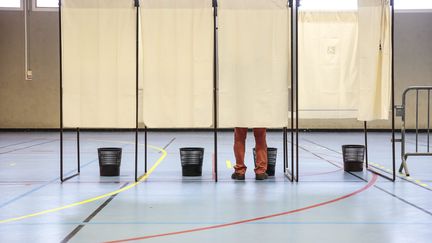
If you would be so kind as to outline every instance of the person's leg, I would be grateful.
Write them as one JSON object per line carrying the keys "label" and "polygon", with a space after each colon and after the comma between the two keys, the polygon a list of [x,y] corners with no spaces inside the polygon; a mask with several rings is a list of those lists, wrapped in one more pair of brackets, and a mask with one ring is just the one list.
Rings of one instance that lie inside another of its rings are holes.
{"label": "person's leg", "polygon": [[236,160],[236,165],[234,166],[235,172],[236,173],[240,175],[244,175],[246,171],[247,167],[246,167],[244,162],[245,152],[245,142],[247,134],[247,128],[235,128],[234,133],[234,152]]}
{"label": "person's leg", "polygon": [[268,163],[267,153],[266,134],[266,128],[254,128],[255,143],[256,157],[256,162],[255,173],[258,175],[264,174],[266,172]]}

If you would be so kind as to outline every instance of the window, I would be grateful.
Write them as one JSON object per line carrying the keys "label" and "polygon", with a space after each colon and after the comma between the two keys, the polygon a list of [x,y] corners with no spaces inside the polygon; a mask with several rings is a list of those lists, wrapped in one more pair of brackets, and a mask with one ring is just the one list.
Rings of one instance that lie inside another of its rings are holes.
{"label": "window", "polygon": [[334,11],[343,11],[356,10],[357,8],[357,0],[301,0],[300,3],[300,9],[303,10],[315,10]]}
{"label": "window", "polygon": [[58,2],[60,1],[56,0],[35,0],[36,2],[36,8],[54,8],[58,7]]}
{"label": "window", "polygon": [[0,9],[3,10],[22,10],[22,1],[20,0],[0,0]]}
{"label": "window", "polygon": [[[300,10],[323,10],[327,11],[348,10],[357,10],[357,0],[301,0],[300,2],[301,6]],[[432,0],[394,0],[396,10],[421,10],[432,9]]]}
{"label": "window", "polygon": [[402,10],[421,10],[432,9],[432,0],[395,0],[395,9]]}
{"label": "window", "polygon": [[58,10],[58,6],[59,0],[33,0],[33,4],[32,9],[35,11],[56,11]]}

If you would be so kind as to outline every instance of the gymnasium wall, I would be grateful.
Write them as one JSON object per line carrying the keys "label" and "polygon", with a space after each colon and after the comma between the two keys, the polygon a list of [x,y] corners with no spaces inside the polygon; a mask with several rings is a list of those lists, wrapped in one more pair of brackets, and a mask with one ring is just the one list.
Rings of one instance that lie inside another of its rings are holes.
{"label": "gymnasium wall", "polygon": [[[24,35],[24,11],[0,11],[0,128],[57,128],[59,124],[59,69],[58,40],[58,14],[54,12],[31,12],[29,18],[29,41],[30,65],[33,72],[33,80],[25,80]],[[395,50],[396,104],[401,103],[401,96],[405,87],[413,85],[432,85],[432,26],[432,11],[428,12],[397,12],[395,20]],[[340,119],[336,120],[324,119],[315,119],[311,120],[300,120],[300,127],[305,128],[362,128],[364,124],[353,119]],[[390,120],[388,121],[376,121],[369,124],[371,128],[390,128]],[[427,104],[423,103],[420,107],[420,113],[425,113]],[[411,128],[415,122],[412,118],[408,123]],[[425,119],[420,121],[420,125],[424,127],[426,123]],[[409,96],[412,105],[415,100],[414,96]]]}
{"label": "gymnasium wall", "polygon": [[30,64],[33,71],[33,80],[25,80],[24,35],[24,11],[0,11],[0,128],[54,128],[59,126],[59,77],[58,16],[56,12],[31,12],[30,17],[29,31],[30,49]]}

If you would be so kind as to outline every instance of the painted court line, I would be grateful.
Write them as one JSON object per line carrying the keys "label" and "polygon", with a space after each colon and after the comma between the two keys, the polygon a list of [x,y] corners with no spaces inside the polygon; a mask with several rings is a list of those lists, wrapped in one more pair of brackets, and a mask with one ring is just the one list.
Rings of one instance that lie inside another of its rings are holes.
{"label": "painted court line", "polygon": [[343,196],[327,201],[312,205],[297,209],[279,213],[263,216],[255,218],[242,220],[228,223],[220,224],[204,227],[195,228],[187,230],[177,231],[159,234],[150,235],[132,238],[110,241],[104,243],[116,243],[133,241],[164,237],[168,236],[185,234],[190,233],[215,229],[254,222],[267,219],[283,216],[300,212],[319,207],[337,202],[353,196],[362,192],[368,189],[376,183],[378,175],[374,174],[370,182],[369,182],[363,187],[353,192]]}
{"label": "painted court line", "polygon": [[[402,174],[396,174],[396,176],[402,179],[410,182],[423,188],[428,190],[432,190],[432,187],[426,183],[423,182],[414,178],[405,176]],[[384,166],[377,163],[371,162],[367,162],[370,164],[374,166],[378,169],[384,172],[390,173],[391,175],[392,171]],[[338,154],[342,154],[340,152],[322,145],[314,142],[307,139],[302,139],[305,141],[315,145],[319,146],[328,150],[329,151],[334,152]]]}
{"label": "painted court line", "polygon": [[18,151],[34,147],[50,143],[57,141],[59,139],[53,139],[55,140],[47,141],[39,143],[24,147],[10,150],[5,152],[0,152],[0,154],[5,154]]}
{"label": "painted court line", "polygon": [[[253,222],[249,222],[244,224],[251,225],[432,225],[432,221],[426,222],[410,222],[376,221],[359,221],[355,222],[347,221],[301,221],[255,221]],[[197,222],[192,221],[190,222],[164,222],[154,221],[156,222],[148,221],[114,222],[107,221],[97,222],[99,221],[83,222],[79,221],[75,222],[37,222],[33,223],[31,222],[25,223],[27,222],[20,223],[20,225],[38,225],[36,226],[45,225],[80,225],[80,224],[89,226],[94,225],[140,225],[206,225],[225,224],[230,222],[220,221],[215,221],[211,222],[207,221]]]}
{"label": "painted court line", "polygon": [[[413,207],[427,214],[432,216],[432,212],[429,211],[421,207],[402,198],[393,193],[382,188],[376,185],[374,185],[374,187],[387,194],[392,197],[397,199],[404,203]],[[366,181],[367,180],[351,172],[347,172],[350,174],[364,181]],[[316,143],[314,143],[315,145],[320,146],[334,152],[335,151],[322,145],[320,145]],[[326,161],[332,163],[328,160],[324,159],[310,151],[309,152],[322,159]],[[304,150],[308,151],[300,146],[298,146]],[[432,189],[426,188],[423,189],[431,190]]]}
{"label": "painted court line", "polygon": [[[172,138],[168,143],[169,144],[166,144],[163,148],[163,150],[166,150],[168,146],[170,146],[176,139],[176,137]],[[160,150],[159,153],[161,153]]]}
{"label": "painted court line", "polygon": [[406,204],[411,206],[429,215],[430,216],[432,216],[432,212],[429,211],[424,208],[421,207],[402,198],[382,188],[375,185],[375,189],[376,188],[381,191],[403,202]]}
{"label": "painted court line", "polygon": [[[102,204],[90,215],[82,222],[71,232],[61,241],[61,243],[65,243],[70,241],[78,232],[86,226],[86,223],[89,223],[91,219],[92,219],[110,203],[118,194],[113,194],[115,195],[112,195]],[[128,182],[121,187],[122,188],[126,186],[127,186]]]}
{"label": "painted court line", "polygon": [[147,173],[140,177],[138,181],[127,186],[119,189],[115,191],[111,192],[98,196],[88,199],[70,204],[59,207],[46,210],[38,212],[17,217],[6,219],[0,220],[0,224],[12,222],[21,220],[38,216],[55,212],[81,205],[85,204],[105,198],[123,192],[132,188],[148,178],[149,176],[156,168],[167,155],[167,152],[161,148],[149,145],[150,148],[160,151],[163,153],[162,155],[150,169]]}
{"label": "painted court line", "polygon": [[[432,188],[429,184],[425,183],[420,180],[414,178],[410,176],[405,176],[404,174],[400,173],[395,175],[397,176],[397,177],[409,182],[410,182],[423,188],[428,190],[432,190]],[[388,173],[392,173],[392,170],[389,169],[377,163],[369,162],[371,164],[379,168],[383,171]]]}
{"label": "painted court line", "polygon": [[[14,202],[31,194],[35,192],[60,179],[59,177],[56,178],[51,180],[31,190],[24,193],[1,204],[0,203],[0,208],[2,208]],[[80,167],[83,168],[98,160],[99,159],[94,159],[85,164],[84,164]],[[65,176],[67,176],[71,174],[77,170],[75,169],[66,173]]]}
{"label": "painted court line", "polygon": [[329,174],[341,171],[344,169],[340,168],[335,170],[323,172],[311,173],[300,174],[300,176],[303,176],[301,177],[306,176],[304,177],[311,176],[322,175]]}
{"label": "painted court line", "polygon": [[0,150],[1,149],[14,146],[24,144],[33,142],[38,140],[40,139],[35,139],[28,141],[29,140],[21,142],[13,144],[3,145],[5,146],[0,146]]}
{"label": "painted court line", "polygon": [[233,168],[232,164],[230,160],[226,160],[226,165],[228,169],[232,169]]}

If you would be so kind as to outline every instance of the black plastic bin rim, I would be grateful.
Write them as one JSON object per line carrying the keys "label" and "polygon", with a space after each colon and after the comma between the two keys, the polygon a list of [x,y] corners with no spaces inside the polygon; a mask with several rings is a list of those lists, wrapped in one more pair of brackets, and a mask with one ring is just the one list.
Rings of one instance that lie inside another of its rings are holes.
{"label": "black plastic bin rim", "polygon": [[185,148],[180,148],[180,151],[204,151],[204,148],[200,147],[183,147]]}
{"label": "black plastic bin rim", "polygon": [[365,148],[365,146],[363,145],[342,145],[342,148]]}
{"label": "black plastic bin rim", "polygon": [[[277,151],[277,148],[271,147],[267,147],[267,150],[270,151]],[[252,149],[255,150],[255,148]]]}
{"label": "black plastic bin rim", "polygon": [[122,148],[114,147],[104,147],[102,148],[98,148],[98,151],[118,151],[122,150]]}

